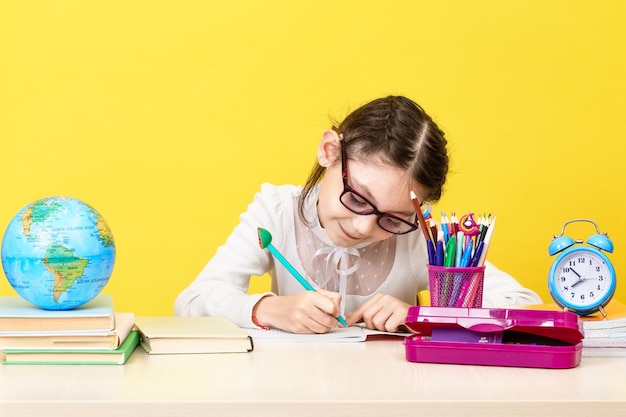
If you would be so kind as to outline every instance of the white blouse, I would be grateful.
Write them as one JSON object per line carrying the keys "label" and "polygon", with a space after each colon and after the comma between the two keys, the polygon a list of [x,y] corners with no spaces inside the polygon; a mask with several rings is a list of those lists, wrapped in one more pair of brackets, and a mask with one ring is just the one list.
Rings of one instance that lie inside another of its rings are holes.
{"label": "white blouse", "polygon": [[[259,248],[257,228],[262,227],[271,233],[273,246],[315,287],[342,293],[342,315],[351,312],[376,293],[390,294],[414,306],[417,292],[428,288],[427,255],[425,241],[421,233],[414,232],[403,235],[394,235],[383,241],[358,246],[354,248],[344,248],[334,245],[318,222],[316,206],[317,196],[313,192],[307,200],[306,217],[313,226],[303,223],[298,215],[297,202],[302,187],[287,185],[279,186],[264,184],[240,219],[240,223],[192,283],[175,300],[175,315],[195,315],[224,316],[243,327],[254,327],[251,318],[253,307],[260,298],[270,295],[292,295],[304,291],[303,287],[280,262],[276,261],[268,250]],[[536,293],[523,287],[513,278],[486,262],[483,307],[496,307],[542,303]],[[259,276],[267,273],[271,276],[271,292],[262,294],[247,294],[251,276]]]}

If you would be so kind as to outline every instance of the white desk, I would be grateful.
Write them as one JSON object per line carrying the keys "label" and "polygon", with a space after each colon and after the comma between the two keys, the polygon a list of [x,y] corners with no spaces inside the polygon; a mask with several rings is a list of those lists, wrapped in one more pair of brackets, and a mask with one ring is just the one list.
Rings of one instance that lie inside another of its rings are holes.
{"label": "white desk", "polygon": [[58,366],[0,365],[0,416],[93,417],[117,415],[122,416],[178,417],[189,416],[316,416],[330,417],[337,416],[383,417],[445,416],[466,417],[513,416],[622,417],[626,415],[626,358],[583,358],[581,365],[574,369],[556,370],[410,363],[406,361],[402,342],[398,339],[391,341],[375,341],[339,344],[257,344],[254,352],[244,354],[148,356],[139,346],[125,366]]}

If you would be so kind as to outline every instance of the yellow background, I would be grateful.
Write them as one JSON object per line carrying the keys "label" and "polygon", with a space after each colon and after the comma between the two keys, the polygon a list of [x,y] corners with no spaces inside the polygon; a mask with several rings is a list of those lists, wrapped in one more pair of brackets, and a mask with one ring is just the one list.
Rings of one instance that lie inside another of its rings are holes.
{"label": "yellow background", "polygon": [[[388,94],[405,94],[424,106],[447,134],[453,165],[444,197],[433,211],[493,213],[498,219],[489,259],[550,301],[545,277],[552,261],[546,249],[565,221],[579,217],[593,218],[616,244],[612,257],[619,280],[626,276],[626,223],[623,219],[626,123],[626,2],[620,0],[556,1],[265,1],[0,1],[0,229],[4,230],[15,213],[31,201],[50,195],[68,195],[84,200],[99,210],[112,228],[117,246],[117,262],[106,292],[114,296],[117,310],[146,314],[172,314],[175,295],[188,285],[227,237],[262,182],[302,184],[314,161],[317,143],[332,116],[339,119],[364,102]],[[595,231],[588,225],[566,228],[567,235],[584,240]],[[5,279],[1,279],[0,295],[15,294]],[[626,301],[626,285],[618,284],[617,296]],[[258,277],[252,291],[262,289],[267,283]]]}

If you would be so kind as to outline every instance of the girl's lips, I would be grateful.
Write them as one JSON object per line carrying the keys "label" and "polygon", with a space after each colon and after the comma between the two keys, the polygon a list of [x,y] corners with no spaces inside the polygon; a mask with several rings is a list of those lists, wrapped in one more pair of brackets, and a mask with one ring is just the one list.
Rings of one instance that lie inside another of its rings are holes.
{"label": "girl's lips", "polygon": [[341,230],[344,234],[347,237],[352,240],[359,240],[360,238],[355,237],[347,232],[340,224],[339,226]]}

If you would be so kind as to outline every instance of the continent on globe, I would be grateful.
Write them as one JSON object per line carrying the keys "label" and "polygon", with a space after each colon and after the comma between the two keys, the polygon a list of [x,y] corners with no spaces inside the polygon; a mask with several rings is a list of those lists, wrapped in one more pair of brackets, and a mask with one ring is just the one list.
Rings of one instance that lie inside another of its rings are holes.
{"label": "continent on globe", "polygon": [[111,231],[106,223],[104,219],[99,213],[95,212],[94,215],[96,216],[97,222],[96,226],[97,228],[99,237],[103,245],[109,247],[114,246],[114,240]]}
{"label": "continent on globe", "polygon": [[91,206],[77,199],[70,197],[54,196],[44,198],[30,203],[16,214],[8,225],[3,238],[1,255],[3,269],[9,282],[18,294],[31,303],[45,309],[61,310],[74,308],[84,304],[97,296],[108,282],[115,262],[115,243],[112,232],[101,214]]}
{"label": "continent on globe", "polygon": [[33,223],[44,223],[50,215],[60,208],[60,205],[57,201],[49,199],[43,199],[37,201],[26,207],[21,217],[23,230],[26,237],[30,237],[30,228]]}
{"label": "continent on globe", "polygon": [[43,262],[46,267],[54,276],[53,295],[54,302],[58,302],[60,296],[73,286],[74,282],[83,276],[84,269],[88,263],[87,259],[75,257],[72,250],[59,244],[53,244],[48,248],[45,256]]}

